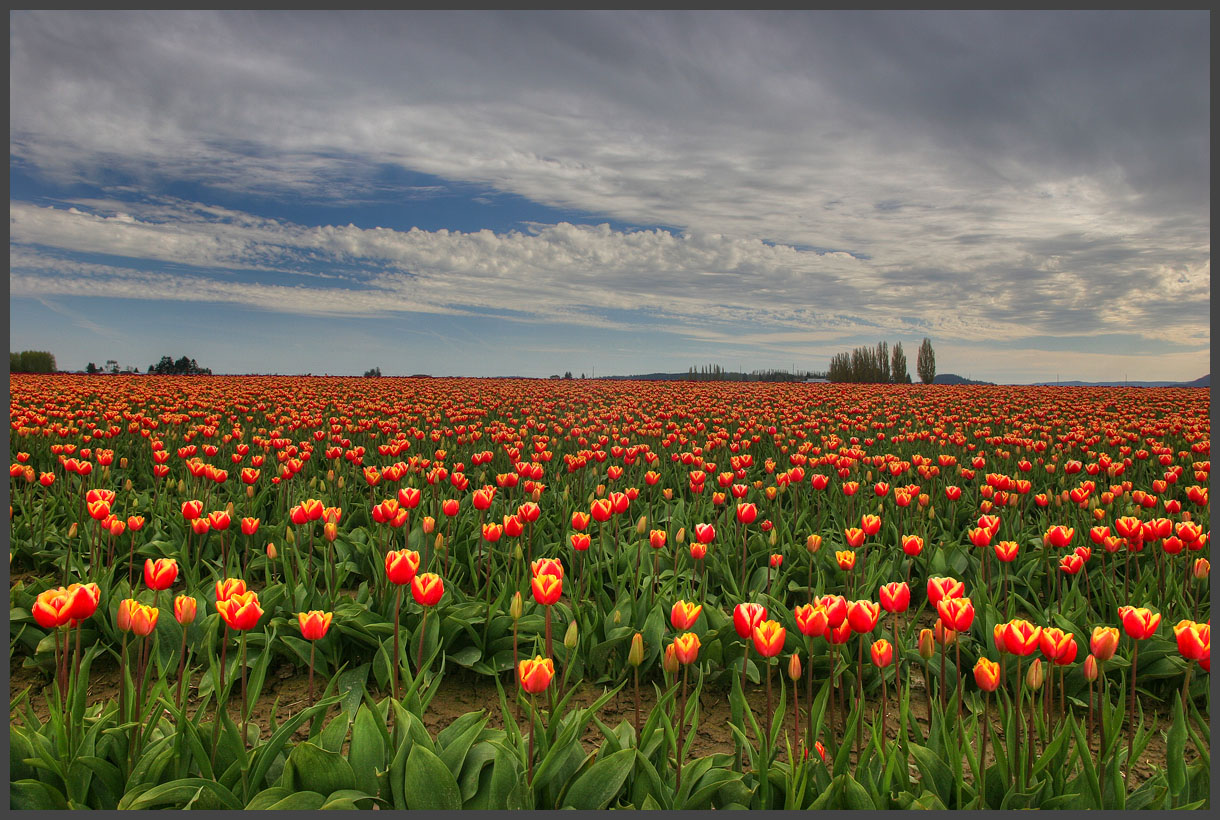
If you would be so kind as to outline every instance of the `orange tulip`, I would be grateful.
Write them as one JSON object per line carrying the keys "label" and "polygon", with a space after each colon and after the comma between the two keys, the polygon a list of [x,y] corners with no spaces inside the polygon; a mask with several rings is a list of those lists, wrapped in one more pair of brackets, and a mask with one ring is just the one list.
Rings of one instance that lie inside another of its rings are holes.
{"label": "orange tulip", "polygon": [[[844,530],[846,544],[853,549],[856,549],[863,545],[866,535],[862,529],[853,527]],[[836,553],[837,556],[842,553]]]}
{"label": "orange tulip", "polygon": [[1015,619],[1003,625],[1003,639],[1005,651],[1021,656],[1027,656],[1039,647],[1041,628],[1023,619]]}
{"label": "orange tulip", "polygon": [[845,571],[850,571],[854,568],[856,560],[856,553],[852,551],[849,550],[845,551],[836,551],[836,560],[840,568]]}
{"label": "orange tulip", "polygon": [[998,687],[1000,682],[999,671],[999,663],[981,656],[974,667],[974,675],[977,685],[986,692],[994,692]]}
{"label": "orange tulip", "polygon": [[910,590],[908,584],[904,582],[892,582],[881,586],[879,594],[881,606],[888,612],[904,612],[908,609],[910,600]]}
{"label": "orange tulip", "polygon": [[1155,632],[1161,621],[1162,616],[1142,607],[1138,608],[1127,606],[1121,606],[1118,611],[1120,619],[1127,634],[1134,639],[1143,640],[1152,636]]}
{"label": "orange tulip", "polygon": [[765,620],[755,626],[752,636],[755,649],[764,657],[768,658],[776,656],[782,651],[786,637],[786,630],[777,621]]}
{"label": "orange tulip", "polygon": [[829,627],[827,612],[823,607],[806,604],[796,607],[794,614],[798,630],[807,637],[821,637]]}
{"label": "orange tulip", "polygon": [[1120,638],[1118,629],[1114,627],[1099,626],[1094,628],[1090,641],[1090,651],[1100,663],[1111,659],[1116,651]]}
{"label": "orange tulip", "polygon": [[332,622],[333,613],[316,610],[298,614],[299,627],[303,638],[312,641],[319,640],[325,636]]}
{"label": "orange tulip", "polygon": [[418,571],[420,560],[418,552],[406,549],[390,551],[386,554],[385,563],[387,577],[390,582],[400,586],[412,583]]}
{"label": "orange tulip", "polygon": [[874,642],[870,648],[870,653],[873,663],[880,668],[884,668],[890,665],[893,659],[893,647],[888,640],[882,638]]}
{"label": "orange tulip", "polygon": [[876,626],[879,620],[881,608],[880,604],[865,600],[854,600],[847,605],[847,618],[853,632],[861,634],[871,632]]}
{"label": "orange tulip", "polygon": [[442,578],[434,573],[422,573],[415,576],[411,583],[414,600],[422,606],[431,607],[436,606],[444,593],[444,584]]}
{"label": "orange tulip", "polygon": [[969,630],[973,622],[975,611],[970,598],[949,598],[943,599],[937,603],[937,611],[941,621],[945,624],[945,628],[951,629],[956,632],[965,632]]}
{"label": "orange tulip", "polygon": [[154,630],[159,616],[159,609],[146,605],[137,602],[131,606],[131,629],[137,636],[146,637]]}
{"label": "orange tulip", "polygon": [[680,664],[688,665],[697,662],[700,646],[700,642],[698,636],[688,631],[674,640],[673,644],[675,657]]}
{"label": "orange tulip", "polygon": [[683,600],[678,600],[671,609],[671,623],[675,629],[684,631],[691,629],[698,619],[702,611],[702,606],[695,603],[689,603]]}
{"label": "orange tulip", "polygon": [[535,575],[531,581],[531,588],[536,602],[541,605],[546,606],[552,605],[558,601],[562,593],[562,578],[551,574]]}
{"label": "orange tulip", "polygon": [[531,695],[540,693],[546,690],[554,676],[555,671],[552,659],[539,655],[532,659],[521,660],[518,665],[518,678],[521,688]]}
{"label": "orange tulip", "polygon": [[171,558],[161,558],[154,561],[147,558],[144,567],[144,580],[149,589],[156,591],[167,589],[172,586],[178,574],[178,566],[176,560]]}
{"label": "orange tulip", "polygon": [[174,600],[174,616],[178,623],[184,625],[188,625],[195,620],[197,612],[197,602],[193,597],[186,595],[179,595]]}
{"label": "orange tulip", "polygon": [[216,607],[217,611],[228,626],[237,631],[252,629],[263,614],[256,592],[250,591],[231,595],[227,600],[218,601]]}

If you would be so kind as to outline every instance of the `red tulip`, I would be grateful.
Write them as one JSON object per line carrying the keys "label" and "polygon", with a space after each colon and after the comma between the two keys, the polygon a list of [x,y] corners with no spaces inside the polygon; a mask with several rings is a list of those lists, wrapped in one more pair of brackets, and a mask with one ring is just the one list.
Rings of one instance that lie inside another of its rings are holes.
{"label": "red tulip", "polygon": [[440,576],[434,573],[422,573],[415,576],[411,583],[413,596],[416,602],[422,606],[432,607],[436,605],[444,594],[444,584]]}

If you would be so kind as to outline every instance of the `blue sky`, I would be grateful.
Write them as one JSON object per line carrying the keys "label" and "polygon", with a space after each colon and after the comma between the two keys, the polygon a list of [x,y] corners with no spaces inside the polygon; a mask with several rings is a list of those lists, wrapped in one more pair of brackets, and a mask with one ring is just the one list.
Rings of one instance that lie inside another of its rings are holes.
{"label": "blue sky", "polygon": [[1192,379],[1210,371],[1209,46],[1206,13],[330,13],[22,12],[10,14],[10,347],[51,350],[67,370],[110,359],[143,369],[164,355],[189,355],[218,372],[279,372],[485,375],[616,374],[676,371],[707,362],[738,368],[823,369],[833,353],[883,339],[903,343],[912,366],[920,339],[932,338],[940,371],[1012,383],[1055,379]]}

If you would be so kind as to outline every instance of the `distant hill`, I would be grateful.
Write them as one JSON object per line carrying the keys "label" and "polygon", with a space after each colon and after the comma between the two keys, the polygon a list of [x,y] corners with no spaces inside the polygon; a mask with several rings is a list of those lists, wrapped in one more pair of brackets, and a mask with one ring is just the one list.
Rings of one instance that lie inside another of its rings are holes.
{"label": "distant hill", "polygon": [[968,379],[955,374],[947,373],[935,374],[933,383],[939,385],[993,385],[996,383],[992,382]]}
{"label": "distant hill", "polygon": [[1187,383],[1167,381],[1120,381],[1088,382],[1076,380],[1053,382],[1036,382],[1034,386],[1083,386],[1098,387],[1102,386],[1113,387],[1150,387],[1199,388],[1210,388],[1210,373],[1193,381]]}

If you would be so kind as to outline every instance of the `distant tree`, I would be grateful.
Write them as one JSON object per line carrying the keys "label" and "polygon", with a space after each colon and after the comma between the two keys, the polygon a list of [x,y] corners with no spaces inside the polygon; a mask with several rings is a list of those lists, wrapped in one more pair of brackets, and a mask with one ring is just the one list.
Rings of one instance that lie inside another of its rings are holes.
{"label": "distant tree", "polygon": [[94,362],[88,362],[85,373],[89,374],[95,374],[100,371]]}
{"label": "distant tree", "polygon": [[367,378],[378,378],[382,376],[379,366],[368,370],[364,372],[363,376]]}
{"label": "distant tree", "polygon": [[565,380],[569,380],[573,379],[573,375],[571,371],[565,371],[565,373],[563,377]]}
{"label": "distant tree", "polygon": [[54,373],[57,369],[55,359],[51,353],[46,351],[23,351],[19,353],[10,351],[10,373]]}
{"label": "distant tree", "polygon": [[917,355],[917,362],[916,367],[917,373],[923,384],[932,384],[935,377],[936,370],[934,353],[930,339],[925,337],[922,342]]}
{"label": "distant tree", "polygon": [[901,342],[897,342],[892,350],[891,373],[892,382],[896,384],[911,383],[911,378],[908,371],[908,363]]}

